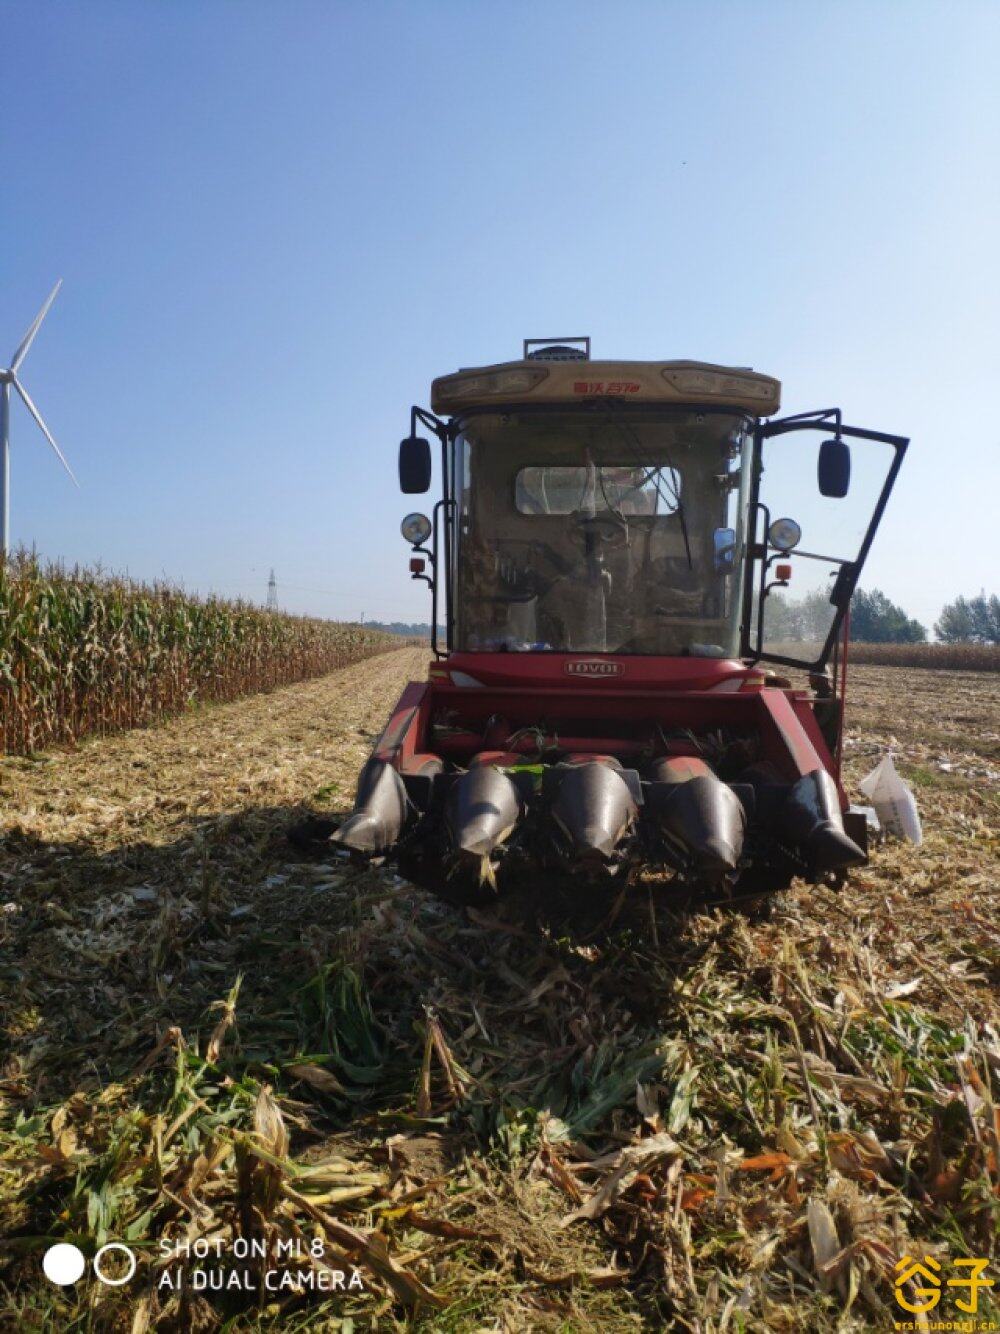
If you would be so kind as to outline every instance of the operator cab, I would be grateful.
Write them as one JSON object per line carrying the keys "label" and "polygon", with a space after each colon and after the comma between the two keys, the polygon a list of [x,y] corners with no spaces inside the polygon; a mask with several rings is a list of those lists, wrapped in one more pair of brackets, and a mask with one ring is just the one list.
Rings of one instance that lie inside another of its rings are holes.
{"label": "operator cab", "polygon": [[456,649],[474,651],[554,651],[727,657],[737,653],[740,603],[733,561],[716,558],[717,532],[732,532],[745,508],[734,500],[749,483],[749,419],[739,414],[654,406],[625,414],[610,402],[573,405],[570,410],[476,413],[461,421],[456,450]]}
{"label": "operator cab", "polygon": [[[420,422],[440,440],[443,493],[433,516],[408,515],[403,532],[414,548],[410,573],[432,585],[436,649],[438,594],[443,591],[446,650],[463,654],[541,653],[711,659],[762,658],[816,668],[829,657],[903,455],[905,439],[845,426],[836,408],[774,421],[782,388],[777,380],[750,370],[689,361],[591,361],[589,339],[526,340],[522,360],[463,370],[434,380],[431,413],[413,407],[410,435],[400,446],[400,488],[409,495],[429,490],[432,468],[430,444],[416,433]],[[851,458],[844,437],[887,445],[881,461],[867,451],[861,477],[875,504],[863,507],[858,530],[850,531],[842,503],[851,479]],[[809,521],[810,551],[795,551],[803,528],[788,516],[791,500]],[[786,588],[793,572],[800,602],[770,594]]]}

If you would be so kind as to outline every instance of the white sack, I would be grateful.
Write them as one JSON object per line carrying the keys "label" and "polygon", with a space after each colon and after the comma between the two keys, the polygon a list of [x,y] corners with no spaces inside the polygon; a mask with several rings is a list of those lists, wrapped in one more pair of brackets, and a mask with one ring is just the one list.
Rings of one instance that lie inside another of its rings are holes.
{"label": "white sack", "polygon": [[859,784],[860,789],[872,803],[882,826],[887,832],[919,845],[922,841],[921,823],[917,806],[913,793],[899,775],[894,765],[891,754],[887,753],[878,764]]}

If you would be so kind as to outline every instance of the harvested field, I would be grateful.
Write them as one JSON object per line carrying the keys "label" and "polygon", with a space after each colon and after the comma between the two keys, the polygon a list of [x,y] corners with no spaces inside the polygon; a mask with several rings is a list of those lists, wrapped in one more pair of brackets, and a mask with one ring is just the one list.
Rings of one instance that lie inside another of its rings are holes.
{"label": "harvested field", "polygon": [[[985,1257],[998,1284],[1000,1032],[997,854],[1000,849],[1000,676],[862,666],[854,674],[847,763],[853,784],[888,746],[917,792],[926,833],[921,849],[886,843],[842,893],[796,887],[768,911],[680,910],[666,881],[650,879],[616,902],[541,901],[529,888],[487,910],[455,908],[384,874],[294,851],[285,834],[305,813],[344,810],[360,763],[405,678],[422,674],[425,651],[413,647],[323,678],[63,752],[0,761],[0,1090],[4,1116],[0,1139],[0,1324],[23,1329],[293,1329],[826,1331],[885,1329],[908,1314],[893,1300],[893,1266],[901,1255],[933,1256],[951,1278],[956,1260]],[[282,1241],[323,1239],[327,1264],[359,1265],[365,1293],[203,1292],[161,1286],[171,1262],[158,1245],[203,1239],[227,1248],[235,1235],[258,1240],[268,1258],[240,1263],[258,1278]],[[41,1278],[39,1254],[54,1240],[75,1240],[88,1254],[107,1239],[129,1241],[140,1258],[135,1278],[118,1289],[89,1282],[58,1290]],[[1000,1321],[1000,1301],[981,1289],[977,1318]],[[958,1288],[945,1288],[934,1318],[955,1319]]]}

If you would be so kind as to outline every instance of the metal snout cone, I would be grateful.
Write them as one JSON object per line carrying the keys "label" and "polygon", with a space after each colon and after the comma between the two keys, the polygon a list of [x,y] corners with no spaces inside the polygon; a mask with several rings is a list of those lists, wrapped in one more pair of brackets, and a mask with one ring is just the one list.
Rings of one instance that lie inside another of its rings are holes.
{"label": "metal snout cone", "polygon": [[552,817],[566,838],[572,856],[588,862],[609,863],[633,824],[637,813],[636,802],[628,785],[616,767],[599,761],[567,765],[551,809]]}
{"label": "metal snout cone", "polygon": [[651,817],[668,841],[678,844],[698,872],[711,877],[720,877],[735,871],[741,857],[746,829],[746,817],[742,803],[733,791],[715,775],[706,762],[695,757],[658,760],[648,771],[647,803]]}
{"label": "metal snout cone", "polygon": [[801,777],[792,787],[779,815],[780,834],[800,847],[812,862],[815,870],[820,873],[842,870],[866,862],[865,853],[845,832],[837,787],[831,775],[824,769],[818,769]]}
{"label": "metal snout cone", "polygon": [[522,809],[520,796],[515,785],[506,773],[491,765],[482,765],[471,768],[454,782],[449,792],[446,807],[446,823],[452,847],[462,860],[479,866],[483,859],[489,859],[514,831]]}
{"label": "metal snout cone", "polygon": [[388,762],[372,759],[366,764],[360,774],[353,812],[331,837],[331,841],[353,851],[373,855],[388,851],[398,840],[409,812],[410,806],[404,783],[398,771]]}

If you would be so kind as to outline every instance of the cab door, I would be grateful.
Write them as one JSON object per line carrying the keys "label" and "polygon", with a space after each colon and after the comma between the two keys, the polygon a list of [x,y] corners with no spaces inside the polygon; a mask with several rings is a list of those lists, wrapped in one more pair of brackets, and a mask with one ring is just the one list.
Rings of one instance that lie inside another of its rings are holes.
{"label": "cab door", "polygon": [[751,498],[741,651],[747,657],[815,670],[824,667],[835,645],[909,443],[905,437],[844,425],[838,408],[762,423],[756,430],[754,491]]}

